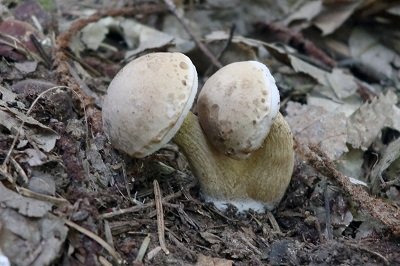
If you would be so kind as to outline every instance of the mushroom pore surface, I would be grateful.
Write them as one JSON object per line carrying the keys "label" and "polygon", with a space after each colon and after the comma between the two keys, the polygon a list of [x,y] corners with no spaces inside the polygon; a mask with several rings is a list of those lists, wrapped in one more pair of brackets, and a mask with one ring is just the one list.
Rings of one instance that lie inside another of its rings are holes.
{"label": "mushroom pore surface", "polygon": [[103,103],[103,127],[111,142],[114,147],[134,157],[141,158],[147,156],[160,148],[169,141],[175,135],[192,106],[197,90],[198,83],[196,69],[188,57],[180,53],[151,53],[133,60],[120,70],[110,84]]}
{"label": "mushroom pore surface", "polygon": [[218,151],[234,159],[245,159],[254,151],[260,148],[264,141],[279,110],[279,93],[274,80],[268,69],[264,64],[254,61],[245,61],[230,64],[222,68],[209,78],[202,89],[198,99],[198,109],[199,121],[208,139]]}

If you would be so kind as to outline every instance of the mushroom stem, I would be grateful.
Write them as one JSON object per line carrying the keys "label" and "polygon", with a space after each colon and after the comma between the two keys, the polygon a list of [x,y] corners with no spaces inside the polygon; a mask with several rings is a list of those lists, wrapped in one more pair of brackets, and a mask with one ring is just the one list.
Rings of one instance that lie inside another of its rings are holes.
{"label": "mushroom stem", "polygon": [[178,145],[187,158],[194,174],[199,180],[202,193],[206,200],[222,205],[229,203],[244,209],[252,208],[258,211],[262,211],[262,208],[273,209],[282,198],[290,181],[293,170],[294,162],[294,154],[292,134],[288,124],[279,112],[262,147],[253,153],[250,157],[245,160],[238,160],[232,159],[218,152],[207,140],[199,123],[197,116],[190,112],[180,129],[174,138],[175,143]]}

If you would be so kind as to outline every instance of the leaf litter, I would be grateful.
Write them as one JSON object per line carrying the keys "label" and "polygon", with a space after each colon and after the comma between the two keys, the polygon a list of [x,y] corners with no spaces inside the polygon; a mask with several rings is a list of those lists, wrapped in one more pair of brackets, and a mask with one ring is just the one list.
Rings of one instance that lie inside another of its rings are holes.
{"label": "leaf litter", "polygon": [[[46,6],[43,2],[32,0],[15,4],[0,3],[0,11],[5,18],[0,29],[0,83],[0,156],[4,161],[18,131],[18,143],[11,151],[10,160],[1,166],[0,252],[13,263],[19,265],[86,264],[133,262],[146,265],[272,265],[284,263],[292,265],[367,263],[392,265],[399,263],[398,246],[393,238],[400,235],[399,192],[400,155],[399,151],[400,115],[398,104],[400,69],[398,30],[386,25],[399,22],[398,5],[376,1],[283,1],[267,3],[251,3],[247,1],[231,1],[175,2],[172,7],[145,1],[135,6],[112,6],[104,1],[87,1]],[[126,61],[151,51],[179,51],[187,53],[195,63],[199,73],[200,85],[216,70],[215,65],[244,60],[257,60],[268,64],[281,92],[282,110],[291,126],[296,140],[297,163],[292,181],[284,199],[273,215],[249,213],[238,215],[233,208],[223,214],[201,200],[197,186],[183,157],[172,147],[141,160],[128,158],[112,149],[101,130],[101,99],[110,80]],[[161,220],[165,236],[163,247],[170,255],[160,252],[157,217]],[[69,90],[55,90],[38,99],[40,93],[56,85],[68,86]],[[154,200],[152,180],[158,180],[158,197]],[[27,116],[27,109],[36,98],[36,106]],[[50,68],[49,57],[53,61],[55,68]],[[58,20],[58,27],[50,20]]]}

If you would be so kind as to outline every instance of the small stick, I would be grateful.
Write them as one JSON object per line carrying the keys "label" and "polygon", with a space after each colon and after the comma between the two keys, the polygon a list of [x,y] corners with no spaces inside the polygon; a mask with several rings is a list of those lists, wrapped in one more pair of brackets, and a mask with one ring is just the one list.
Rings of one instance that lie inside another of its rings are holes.
{"label": "small stick", "polygon": [[161,247],[164,252],[164,253],[168,255],[170,253],[166,246],[165,239],[165,230],[164,219],[162,203],[162,198],[160,188],[158,183],[155,179],[153,183],[154,185],[154,190],[155,202],[157,214],[157,222],[159,242]]}
{"label": "small stick", "polygon": [[52,60],[51,59],[47,54],[39,40],[38,40],[34,34],[31,34],[29,37],[32,42],[37,50],[38,50],[39,54],[41,57],[47,68],[50,68],[52,64]]}
{"label": "small stick", "polygon": [[[25,121],[22,121],[22,122],[18,129],[15,137],[14,138],[10,148],[5,158],[1,167],[4,169],[2,170],[4,170],[10,159],[11,154],[18,140],[21,133],[22,128],[25,124]],[[26,116],[29,116],[33,108],[36,104],[40,98],[41,98],[47,93],[54,90],[62,88],[68,88],[64,86],[56,86],[46,90],[39,94],[32,104],[31,105],[26,114]]]}
{"label": "small stick", "polygon": [[295,138],[296,151],[305,158],[308,163],[320,173],[337,182],[347,195],[348,195],[373,217],[383,223],[396,236],[400,236],[400,211],[398,207],[381,199],[370,196],[368,192],[362,187],[352,184],[347,176],[344,175],[336,169],[334,164],[322,150],[315,146],[309,146],[303,145]]}
{"label": "small stick", "polygon": [[196,260],[197,258],[197,253],[191,250],[182,243],[174,236],[173,232],[169,230],[168,233],[168,238],[181,250],[185,253],[186,253],[186,256],[192,260]]}
{"label": "small stick", "polygon": [[[0,167],[0,172],[7,172],[6,169],[8,163],[11,157],[11,155],[19,138],[21,134],[22,129],[25,124],[25,120],[24,119],[19,127],[7,154],[1,166]],[[33,109],[33,108],[42,97],[49,92],[59,89],[63,89],[63,88],[71,90],[78,98],[82,101],[82,100],[79,94],[75,91],[66,86],[56,86],[48,89],[39,94],[33,102],[28,110],[25,116],[29,116]],[[85,105],[83,108],[86,126],[87,132],[88,130],[88,124]]]}
{"label": "small stick", "polygon": [[15,169],[19,175],[20,177],[20,179],[23,185],[27,185],[29,181],[29,180],[27,175],[21,166],[15,159],[11,157],[10,160],[10,161],[12,165]]}
{"label": "small stick", "polygon": [[90,238],[95,241],[99,244],[106,250],[108,251],[110,255],[114,258],[117,263],[120,264],[122,263],[122,258],[119,253],[115,252],[117,251],[105,241],[97,235],[90,231],[67,219],[63,219],[64,223],[68,226],[74,229]]}
{"label": "small stick", "polygon": [[172,0],[163,0],[163,1],[167,6],[170,11],[178,20],[181,24],[185,30],[203,53],[208,57],[212,64],[218,68],[222,68],[223,65],[221,63],[209,49],[201,42],[198,39],[191,31],[189,27],[185,21],[183,16],[177,11],[177,7],[176,6],[173,2]]}
{"label": "small stick", "polygon": [[59,206],[66,204],[71,205],[72,207],[72,205],[69,201],[65,199],[47,195],[40,193],[35,192],[23,187],[17,186],[16,185],[16,189],[17,191],[20,195],[35,199],[49,202],[54,205]]}
{"label": "small stick", "polygon": [[[226,41],[225,45],[217,56],[217,59],[220,60],[226,51],[227,51],[231,44],[233,39],[236,28],[236,26],[237,25],[233,24],[230,29],[228,38]],[[213,65],[210,65],[206,71],[205,70],[204,76],[206,77],[210,75],[210,74],[213,70]]]}
{"label": "small stick", "polygon": [[138,252],[136,259],[133,261],[136,263],[142,263],[146,252],[149,246],[150,242],[151,239],[149,234],[148,234],[143,241]]}
{"label": "small stick", "polygon": [[[148,203],[131,207],[125,209],[121,209],[113,212],[105,213],[99,216],[100,219],[106,219],[125,214],[137,212],[144,209],[151,207],[155,205],[154,201]],[[182,196],[182,190],[167,196],[163,198],[163,203],[179,197]],[[189,183],[185,189],[190,189],[194,187],[197,183],[196,179],[193,182]]]}
{"label": "small stick", "polygon": [[324,185],[324,203],[326,220],[326,224],[327,238],[328,240],[332,240],[333,239],[332,224],[331,212],[330,205],[330,199],[329,197],[327,180],[325,180]]}
{"label": "small stick", "polygon": [[271,225],[275,232],[279,233],[277,234],[282,234],[282,232],[273,214],[271,213],[273,212],[268,211],[267,214],[267,216],[271,224]]}
{"label": "small stick", "polygon": [[108,221],[106,220],[104,220],[104,233],[107,243],[109,243],[110,246],[114,247],[114,243],[112,234],[110,226]]}

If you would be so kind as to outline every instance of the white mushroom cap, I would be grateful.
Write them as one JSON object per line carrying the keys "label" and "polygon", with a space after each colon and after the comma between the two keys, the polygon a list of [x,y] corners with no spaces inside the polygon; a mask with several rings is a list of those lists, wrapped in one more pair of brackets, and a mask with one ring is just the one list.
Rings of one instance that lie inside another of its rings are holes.
{"label": "white mushroom cap", "polygon": [[198,100],[198,113],[200,123],[208,139],[217,150],[235,159],[245,159],[254,151],[261,147],[279,110],[280,103],[279,92],[276,86],[275,81],[269,70],[264,64],[254,61],[244,61],[230,64],[220,69],[208,79],[201,91]]}
{"label": "white mushroom cap", "polygon": [[104,129],[114,147],[134,157],[142,158],[156,151],[172,139],[181,126],[193,103],[197,92],[198,82],[196,69],[188,57],[180,53],[152,53],[135,59],[125,66],[115,77],[110,84],[103,105],[103,123]]}

